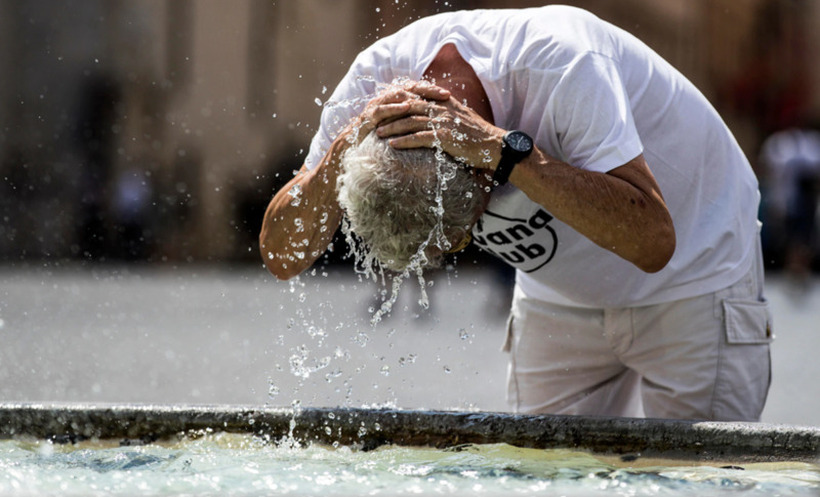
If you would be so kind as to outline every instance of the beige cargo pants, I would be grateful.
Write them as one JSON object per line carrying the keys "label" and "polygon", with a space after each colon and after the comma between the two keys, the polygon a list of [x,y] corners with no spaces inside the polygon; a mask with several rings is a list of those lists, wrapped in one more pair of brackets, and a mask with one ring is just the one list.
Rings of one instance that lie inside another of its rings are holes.
{"label": "beige cargo pants", "polygon": [[753,267],[744,278],[724,290],[694,298],[645,307],[614,309],[592,309],[552,305],[529,299],[516,288],[505,348],[509,353],[508,400],[515,412],[738,421],[758,421],[765,403],[771,379],[769,345],[772,339],[771,317],[763,292],[762,262]]}

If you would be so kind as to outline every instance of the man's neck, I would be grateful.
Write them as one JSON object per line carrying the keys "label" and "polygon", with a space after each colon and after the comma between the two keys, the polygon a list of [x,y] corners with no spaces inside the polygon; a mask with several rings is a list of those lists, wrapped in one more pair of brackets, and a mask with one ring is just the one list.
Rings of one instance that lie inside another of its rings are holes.
{"label": "man's neck", "polygon": [[424,74],[424,78],[450,91],[454,98],[462,102],[474,110],[483,118],[489,122],[494,123],[492,110],[486,93],[477,75],[473,69],[463,58],[452,43],[442,47]]}

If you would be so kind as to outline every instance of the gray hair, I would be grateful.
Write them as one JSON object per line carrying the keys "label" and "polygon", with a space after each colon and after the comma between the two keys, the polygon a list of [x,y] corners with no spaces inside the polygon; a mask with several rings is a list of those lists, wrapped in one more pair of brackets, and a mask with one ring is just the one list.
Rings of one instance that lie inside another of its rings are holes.
{"label": "gray hair", "polygon": [[345,213],[349,226],[369,252],[369,259],[376,259],[381,266],[400,272],[405,271],[416,259],[422,267],[438,267],[441,262],[441,254],[468,235],[473,224],[483,211],[488,196],[475,171],[456,161],[450,155],[434,149],[395,149],[371,132],[360,143],[349,148],[342,158],[342,172],[337,182],[338,200]]}

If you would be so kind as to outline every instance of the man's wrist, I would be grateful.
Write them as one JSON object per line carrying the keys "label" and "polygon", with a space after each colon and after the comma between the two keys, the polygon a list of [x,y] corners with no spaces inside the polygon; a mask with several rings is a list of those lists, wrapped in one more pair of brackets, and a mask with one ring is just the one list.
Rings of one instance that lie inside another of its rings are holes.
{"label": "man's wrist", "polygon": [[515,166],[531,154],[534,146],[532,138],[525,133],[517,130],[511,130],[503,135],[500,157],[493,174],[493,179],[499,186],[507,183],[510,175]]}

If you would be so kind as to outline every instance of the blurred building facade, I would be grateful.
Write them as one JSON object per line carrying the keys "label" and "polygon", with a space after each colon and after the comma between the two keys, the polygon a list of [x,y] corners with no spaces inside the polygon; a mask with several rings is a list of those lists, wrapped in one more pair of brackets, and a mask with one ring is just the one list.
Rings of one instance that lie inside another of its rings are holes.
{"label": "blurred building facade", "polygon": [[[0,71],[5,75],[0,82],[0,259],[7,262],[41,258],[104,260],[201,261],[258,260],[255,242],[265,205],[274,192],[299,168],[323,104],[360,49],[423,15],[465,8],[538,6],[550,2],[457,0],[303,0],[288,2],[265,0],[173,0],[146,2],[131,0],[7,0],[0,5]],[[820,56],[820,38],[810,26],[820,24],[820,1],[734,0],[579,0],[561,2],[583,7],[637,35],[687,75],[721,111],[752,160],[768,133],[809,120],[820,108],[818,68],[808,62]]]}

